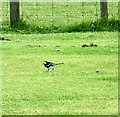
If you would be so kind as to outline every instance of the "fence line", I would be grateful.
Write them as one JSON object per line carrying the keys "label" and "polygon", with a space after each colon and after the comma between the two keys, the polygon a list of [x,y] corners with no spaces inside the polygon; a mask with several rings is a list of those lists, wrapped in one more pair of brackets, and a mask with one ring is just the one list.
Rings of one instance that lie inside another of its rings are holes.
{"label": "fence line", "polygon": [[[75,23],[79,23],[85,21],[91,20],[95,20],[100,18],[100,3],[96,1],[97,2],[83,2],[85,1],[79,2],[55,2],[52,0],[52,1],[48,3],[42,2],[22,2],[22,0],[20,2],[20,18],[28,22],[29,22],[33,23],[37,25],[47,26],[66,25]],[[108,5],[109,17],[113,17],[117,18],[118,10],[118,3],[115,2],[111,1],[113,2],[108,2]],[[3,10],[2,18],[3,22],[8,21],[5,23],[10,24],[8,23],[10,15],[9,10],[9,2],[4,2],[6,3],[2,3],[2,12]]]}

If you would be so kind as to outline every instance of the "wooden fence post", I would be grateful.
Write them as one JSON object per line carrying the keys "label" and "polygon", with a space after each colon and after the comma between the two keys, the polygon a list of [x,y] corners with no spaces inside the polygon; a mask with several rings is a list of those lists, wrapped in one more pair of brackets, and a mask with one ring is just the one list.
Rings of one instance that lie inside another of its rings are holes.
{"label": "wooden fence post", "polygon": [[108,11],[107,0],[100,0],[100,6],[101,14],[101,18],[108,18]]}
{"label": "wooden fence post", "polygon": [[19,0],[10,0],[10,24],[11,26],[15,24],[15,23],[19,21]]}

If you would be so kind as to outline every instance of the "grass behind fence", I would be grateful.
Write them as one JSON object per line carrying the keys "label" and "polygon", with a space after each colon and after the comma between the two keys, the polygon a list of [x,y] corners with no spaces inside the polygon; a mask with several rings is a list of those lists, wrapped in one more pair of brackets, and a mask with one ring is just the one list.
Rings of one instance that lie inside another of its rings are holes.
{"label": "grass behind fence", "polygon": [[85,31],[101,31],[105,30],[110,31],[114,31],[118,29],[118,22],[117,18],[118,14],[118,3],[116,2],[110,2],[108,3],[109,17],[111,19],[107,20],[101,20],[100,17],[100,6],[99,2],[83,2],[78,3],[72,2],[73,3],[67,2],[68,3],[63,2],[51,3],[53,2],[43,3],[32,2],[28,3],[22,2],[24,3],[20,3],[20,17],[21,19],[19,23],[13,28],[15,28],[14,30],[10,28],[9,27],[9,22],[8,24],[9,18],[9,5],[4,3],[2,5],[3,12],[2,16],[3,24],[3,31],[7,31],[11,30],[12,31],[16,31],[20,33],[27,33],[36,32],[44,33],[55,32],[66,32]]}
{"label": "grass behind fence", "polygon": [[5,33],[9,32],[22,33],[28,33],[26,34],[33,33],[57,33],[72,32],[79,32],[83,31],[81,32],[90,31],[118,31],[119,25],[119,21],[114,19],[99,19],[97,20],[92,22],[88,21],[89,22],[83,22],[79,24],[77,24],[65,25],[64,24],[60,26],[46,26],[48,27],[43,26],[39,26],[34,24],[35,23],[30,24],[25,21],[21,20],[17,23],[16,23],[11,27],[7,28],[9,27],[5,26],[7,27],[3,26],[2,28],[2,32]]}

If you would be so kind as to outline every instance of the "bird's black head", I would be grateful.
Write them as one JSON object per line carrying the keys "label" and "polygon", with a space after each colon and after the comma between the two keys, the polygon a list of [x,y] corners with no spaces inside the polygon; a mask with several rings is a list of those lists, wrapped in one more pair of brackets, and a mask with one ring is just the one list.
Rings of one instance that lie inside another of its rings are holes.
{"label": "bird's black head", "polygon": [[43,64],[47,64],[48,62],[49,61],[44,61]]}

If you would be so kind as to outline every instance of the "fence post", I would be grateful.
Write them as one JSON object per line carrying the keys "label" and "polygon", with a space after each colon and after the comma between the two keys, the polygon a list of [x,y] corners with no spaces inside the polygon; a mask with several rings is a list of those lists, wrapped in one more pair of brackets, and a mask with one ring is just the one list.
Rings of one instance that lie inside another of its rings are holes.
{"label": "fence post", "polygon": [[108,11],[107,0],[100,0],[100,6],[101,14],[101,18],[108,18]]}
{"label": "fence post", "polygon": [[10,0],[10,24],[11,26],[15,24],[15,23],[19,21],[19,0]]}

